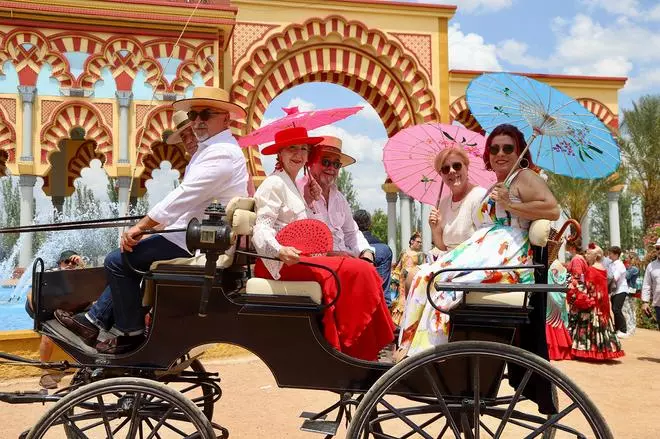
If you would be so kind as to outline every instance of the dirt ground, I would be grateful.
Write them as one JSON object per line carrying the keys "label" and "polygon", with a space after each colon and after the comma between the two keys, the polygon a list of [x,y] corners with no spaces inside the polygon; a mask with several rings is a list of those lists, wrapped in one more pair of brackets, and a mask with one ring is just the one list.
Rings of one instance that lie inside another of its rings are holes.
{"label": "dirt ground", "polygon": [[[603,364],[594,364],[572,361],[554,363],[574,380],[591,398],[604,416],[616,438],[635,439],[658,438],[658,415],[660,411],[660,381],[657,377],[660,370],[660,331],[638,330],[634,336],[622,341],[627,355],[619,361]],[[222,378],[223,397],[216,405],[214,421],[228,428],[232,439],[275,438],[311,438],[323,436],[298,430],[303,420],[298,417],[302,411],[319,411],[334,401],[334,394],[302,390],[278,389],[267,367],[255,357],[249,355],[225,360],[211,360],[203,362],[209,370],[219,372]],[[1,438],[15,438],[36,421],[46,408],[37,404],[14,406],[0,403]],[[0,382],[0,392],[37,389],[36,377]],[[343,437],[343,428],[336,437]]]}

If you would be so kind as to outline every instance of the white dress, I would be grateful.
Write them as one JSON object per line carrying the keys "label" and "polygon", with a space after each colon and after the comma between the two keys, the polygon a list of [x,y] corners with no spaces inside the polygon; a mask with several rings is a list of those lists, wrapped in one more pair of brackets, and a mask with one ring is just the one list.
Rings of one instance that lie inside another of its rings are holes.
{"label": "white dress", "polygon": [[452,250],[464,241],[471,237],[477,228],[473,219],[473,213],[477,211],[487,191],[483,188],[479,186],[475,186],[470,191],[460,202],[451,202],[451,195],[440,200],[439,209],[442,217],[441,221],[441,225],[443,229],[443,240],[448,250]]}

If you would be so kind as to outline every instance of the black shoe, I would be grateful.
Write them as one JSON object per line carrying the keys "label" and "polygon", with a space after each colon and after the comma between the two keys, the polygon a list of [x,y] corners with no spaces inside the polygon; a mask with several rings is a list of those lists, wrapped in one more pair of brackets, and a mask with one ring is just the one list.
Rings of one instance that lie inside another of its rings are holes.
{"label": "black shoe", "polygon": [[84,343],[90,346],[94,346],[100,330],[86,318],[84,313],[75,314],[58,309],[54,313],[55,318],[66,328],[82,339]]}
{"label": "black shoe", "polygon": [[96,348],[99,353],[118,355],[132,351],[138,348],[145,340],[145,335],[139,335],[135,336],[119,336],[96,343]]}

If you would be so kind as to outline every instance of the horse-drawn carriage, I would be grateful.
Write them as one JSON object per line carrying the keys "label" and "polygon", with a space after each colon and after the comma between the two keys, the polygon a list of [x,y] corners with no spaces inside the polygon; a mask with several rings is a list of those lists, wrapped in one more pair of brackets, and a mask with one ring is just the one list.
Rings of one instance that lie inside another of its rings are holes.
{"label": "horse-drawn carriage", "polygon": [[[594,404],[571,380],[544,359],[513,345],[535,337],[530,324],[536,313],[544,317],[543,294],[561,288],[546,284],[545,248],[535,248],[537,285],[443,284],[442,289],[465,291],[463,304],[451,311],[451,343],[409,358],[397,364],[357,360],[333,349],[323,337],[321,314],[341,295],[340,284],[333,302],[323,303],[321,287],[313,282],[281,282],[251,277],[251,265],[256,255],[250,251],[250,237],[255,218],[253,199],[233,199],[226,211],[216,206],[208,211],[210,218],[200,223],[193,219],[187,230],[188,248],[201,249],[201,257],[155,263],[144,275],[144,305],[150,315],[146,342],[134,351],[120,355],[102,355],[80,341],[52,317],[54,309],[82,306],[96,300],[106,281],[103,268],[48,272],[39,259],[34,263],[32,298],[35,310],[34,329],[51,338],[76,362],[42,363],[0,353],[5,362],[35,365],[44,368],[77,370],[69,386],[53,394],[38,392],[0,393],[0,401],[16,404],[42,402],[51,405],[39,421],[21,436],[29,438],[155,438],[178,437],[207,439],[228,437],[228,430],[213,422],[214,404],[222,395],[218,375],[206,372],[194,351],[209,343],[228,343],[244,347],[260,358],[269,368],[280,387],[331,391],[338,395],[338,402],[325,410],[303,413],[303,429],[333,437],[344,420],[348,425],[347,438],[540,437],[612,438],[612,434]],[[236,241],[239,245],[231,255],[224,254]],[[495,271],[499,267],[480,267]]]}

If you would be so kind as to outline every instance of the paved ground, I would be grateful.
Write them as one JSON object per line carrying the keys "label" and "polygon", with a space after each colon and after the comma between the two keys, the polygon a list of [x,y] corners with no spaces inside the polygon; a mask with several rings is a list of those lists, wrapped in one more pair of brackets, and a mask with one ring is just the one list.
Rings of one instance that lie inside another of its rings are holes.
{"label": "paved ground", "polygon": [[[635,439],[656,439],[658,435],[658,417],[660,406],[660,331],[639,330],[635,336],[623,341],[627,355],[620,361],[599,365],[572,361],[556,363],[558,367],[568,374],[591,397],[607,420],[616,438]],[[278,438],[319,438],[323,436],[299,431],[301,420],[298,416],[302,410],[320,410],[333,401],[333,395],[322,392],[278,389],[268,369],[255,357],[247,356],[223,361],[210,361],[206,363],[208,369],[220,372],[223,379],[223,398],[217,404],[214,420],[229,428],[231,439]],[[13,406],[2,404],[0,408],[1,438],[14,438],[37,419],[46,407],[34,404],[27,406]],[[36,389],[36,378],[10,381],[0,384],[0,391]]]}

